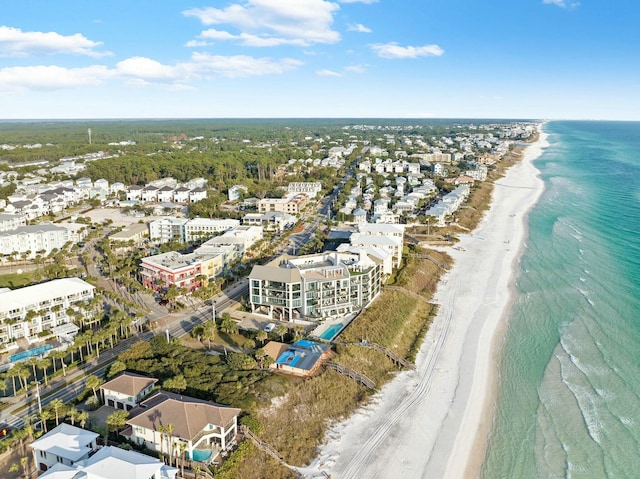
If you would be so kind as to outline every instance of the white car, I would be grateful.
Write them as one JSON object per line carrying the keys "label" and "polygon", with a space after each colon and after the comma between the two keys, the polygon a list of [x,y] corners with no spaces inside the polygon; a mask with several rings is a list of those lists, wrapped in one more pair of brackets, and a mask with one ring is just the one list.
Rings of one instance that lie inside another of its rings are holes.
{"label": "white car", "polygon": [[268,333],[272,332],[275,328],[277,326],[273,323],[269,323],[264,327],[264,331]]}

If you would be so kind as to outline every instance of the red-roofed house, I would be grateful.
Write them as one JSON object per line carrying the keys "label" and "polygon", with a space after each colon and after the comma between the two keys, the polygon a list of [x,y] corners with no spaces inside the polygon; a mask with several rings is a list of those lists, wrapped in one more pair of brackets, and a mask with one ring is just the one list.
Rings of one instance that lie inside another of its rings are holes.
{"label": "red-roofed house", "polygon": [[237,433],[237,419],[241,409],[226,407],[211,402],[162,391],[158,393],[143,401],[138,407],[131,411],[132,416],[127,423],[130,427],[121,433],[132,441],[156,451],[176,456],[180,455],[180,444],[186,445],[187,457],[199,460],[215,458],[219,452],[226,450],[235,440]]}
{"label": "red-roofed house", "polygon": [[128,372],[125,372],[115,378],[103,384],[100,388],[102,394],[106,405],[117,409],[121,409],[129,411],[138,405],[151,391],[158,379],[148,377]]}

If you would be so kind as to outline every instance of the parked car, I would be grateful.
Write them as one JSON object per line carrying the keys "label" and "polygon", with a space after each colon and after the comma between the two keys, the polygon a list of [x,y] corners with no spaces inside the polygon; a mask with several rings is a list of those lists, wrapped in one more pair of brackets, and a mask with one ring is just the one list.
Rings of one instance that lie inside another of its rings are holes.
{"label": "parked car", "polygon": [[275,328],[277,326],[273,323],[269,323],[264,327],[264,331],[268,333],[272,332]]}

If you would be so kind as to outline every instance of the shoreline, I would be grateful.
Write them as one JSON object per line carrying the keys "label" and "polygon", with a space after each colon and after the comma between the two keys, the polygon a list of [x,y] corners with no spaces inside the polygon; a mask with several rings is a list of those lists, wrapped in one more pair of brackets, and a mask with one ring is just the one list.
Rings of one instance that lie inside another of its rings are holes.
{"label": "shoreline", "polygon": [[507,326],[507,317],[514,299],[514,284],[527,235],[526,216],[543,192],[543,184],[532,162],[542,153],[547,137],[539,124],[539,139],[527,147],[521,160],[509,169],[504,177],[496,181],[491,206],[473,234],[461,235],[460,250],[447,250],[454,259],[454,266],[441,280],[434,300],[441,306],[416,359],[416,371],[403,371],[374,395],[370,403],[328,431],[325,444],[319,448],[319,454],[307,470],[326,471],[337,477],[445,477],[450,478],[477,477],[483,464],[497,392],[497,363]]}
{"label": "shoreline", "polygon": [[[547,140],[548,134],[543,131],[544,122],[538,126],[539,139],[527,148],[520,163],[512,168],[518,167],[527,168],[537,184],[536,194],[531,197],[525,211],[522,212],[521,223],[519,230],[518,248],[511,265],[511,276],[508,287],[508,300],[505,304],[502,313],[491,329],[487,330],[487,334],[491,336],[487,349],[478,351],[479,361],[484,360],[483,368],[474,375],[474,389],[478,380],[478,394],[482,394],[484,400],[477,403],[482,406],[473,411],[475,418],[466,418],[470,424],[461,424],[460,434],[464,433],[466,428],[470,434],[474,423],[478,429],[468,442],[467,462],[462,476],[454,476],[469,479],[479,478],[483,466],[495,413],[499,390],[499,385],[501,353],[509,326],[508,319],[517,295],[515,283],[520,272],[520,260],[524,252],[528,235],[528,215],[537,202],[544,191],[544,184],[539,175],[539,170],[533,165],[533,161],[537,159],[549,145]],[[494,201],[500,200],[494,189],[491,210]],[[507,181],[509,171],[502,180]],[[452,459],[456,453],[455,448],[452,453]],[[480,357],[484,351],[484,357]]]}

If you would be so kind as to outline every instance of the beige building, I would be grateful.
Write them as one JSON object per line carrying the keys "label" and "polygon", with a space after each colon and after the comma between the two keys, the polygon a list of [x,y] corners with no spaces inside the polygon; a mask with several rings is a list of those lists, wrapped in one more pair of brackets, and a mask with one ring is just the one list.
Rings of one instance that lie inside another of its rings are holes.
{"label": "beige building", "polygon": [[309,197],[305,194],[302,193],[284,198],[264,198],[258,202],[258,209],[260,213],[275,212],[281,212],[296,215],[300,214],[309,201]]}

